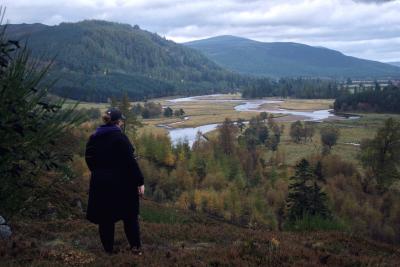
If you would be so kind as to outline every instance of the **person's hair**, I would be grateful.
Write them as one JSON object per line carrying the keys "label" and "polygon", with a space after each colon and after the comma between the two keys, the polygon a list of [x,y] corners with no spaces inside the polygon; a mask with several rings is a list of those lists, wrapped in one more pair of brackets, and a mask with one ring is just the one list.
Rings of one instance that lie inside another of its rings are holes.
{"label": "person's hair", "polygon": [[110,115],[106,113],[106,115],[105,113],[102,117],[103,122],[108,125],[114,125],[118,124],[119,120],[112,121],[111,118],[111,116]]}

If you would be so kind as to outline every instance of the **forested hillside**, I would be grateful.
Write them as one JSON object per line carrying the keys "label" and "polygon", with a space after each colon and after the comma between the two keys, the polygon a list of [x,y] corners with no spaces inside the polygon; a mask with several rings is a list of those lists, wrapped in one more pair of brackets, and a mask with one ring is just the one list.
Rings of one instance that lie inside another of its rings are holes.
{"label": "forested hillside", "polygon": [[327,77],[341,79],[350,77],[355,78],[387,78],[400,77],[400,68],[384,63],[347,56],[337,51],[321,47],[314,47],[298,43],[280,42],[265,43],[243,38],[232,36],[218,36],[212,38],[185,43],[187,46],[194,48],[202,52],[217,63],[225,68],[242,73],[276,78],[283,77]]}
{"label": "forested hillside", "polygon": [[182,93],[187,94],[212,93],[216,91],[220,92],[238,87],[242,82],[241,77],[223,69],[197,51],[165,39],[154,33],[142,30],[137,26],[92,20],[75,23],[62,23],[56,26],[48,26],[41,24],[30,24],[8,25],[7,32],[10,39],[27,40],[34,56],[44,63],[54,60],[51,78],[60,78],[53,90],[58,94],[62,96],[90,101],[106,101],[111,95],[120,96],[125,90],[130,97],[136,100]]}

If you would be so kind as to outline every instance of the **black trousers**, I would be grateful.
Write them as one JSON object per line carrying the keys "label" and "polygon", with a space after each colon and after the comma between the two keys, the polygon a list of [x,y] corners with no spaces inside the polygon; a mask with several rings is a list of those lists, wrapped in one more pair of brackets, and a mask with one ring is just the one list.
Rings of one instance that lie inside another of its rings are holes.
{"label": "black trousers", "polygon": [[[140,231],[139,224],[137,215],[128,218],[123,219],[124,228],[125,234],[127,238],[131,248],[141,248]],[[115,223],[113,222],[105,222],[99,224],[99,232],[101,241],[105,251],[109,253],[113,252],[114,241]]]}

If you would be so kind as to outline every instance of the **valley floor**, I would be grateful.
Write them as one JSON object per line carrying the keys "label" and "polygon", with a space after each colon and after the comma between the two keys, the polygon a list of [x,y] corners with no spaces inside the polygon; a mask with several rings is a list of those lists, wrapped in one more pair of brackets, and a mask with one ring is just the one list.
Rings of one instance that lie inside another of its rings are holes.
{"label": "valley floor", "polygon": [[302,233],[280,232],[245,228],[207,217],[203,215],[164,207],[149,201],[143,201],[142,206],[141,224],[144,255],[140,256],[131,255],[126,251],[127,243],[124,236],[121,223],[117,224],[116,242],[115,247],[121,251],[117,254],[110,256],[103,253],[98,239],[97,228],[83,219],[54,220],[39,222],[27,221],[15,223],[13,229],[15,234],[10,241],[0,241],[0,266],[160,266],[348,266],[397,266],[400,261],[400,247],[374,241],[348,233],[334,232],[320,232]]}
{"label": "valley floor", "polygon": [[[285,163],[291,166],[295,165],[298,160],[311,154],[319,153],[322,148],[319,133],[319,129],[327,125],[332,125],[340,129],[340,133],[337,145],[334,146],[332,153],[338,155],[343,159],[358,165],[360,164],[358,157],[361,141],[366,138],[373,138],[377,129],[382,126],[385,119],[392,117],[396,119],[400,119],[400,114],[368,113],[353,113],[353,115],[358,115],[361,119],[355,119],[345,120],[341,117],[335,116],[329,118],[324,122],[317,124],[317,130],[313,139],[306,143],[302,142],[298,143],[294,143],[291,139],[290,134],[290,125],[293,121],[305,119],[298,115],[278,114],[274,114],[276,120],[280,125],[284,125],[284,130],[279,147],[285,158]],[[201,101],[195,101],[171,102],[171,97],[151,100],[162,104],[162,106],[169,106],[174,109],[184,108],[185,116],[189,119],[184,119],[173,117],[169,118],[161,117],[149,119],[143,119],[143,127],[139,129],[139,134],[146,133],[150,133],[167,134],[168,132],[165,128],[156,126],[163,125],[167,125],[173,128],[195,127],[206,124],[221,123],[227,118],[235,121],[239,118],[247,120],[254,116],[259,115],[258,111],[244,112],[235,110],[234,107],[241,103],[245,103],[247,99],[242,99],[240,94],[220,94],[200,97]],[[334,99],[293,99],[289,98],[280,103],[266,104],[260,108],[282,109],[301,111],[314,111],[332,108]],[[85,103],[81,103],[79,107],[96,107],[105,110],[107,104]],[[217,131],[208,132],[206,136],[211,136],[215,135]],[[217,98],[219,100],[233,100],[235,101],[220,102],[216,103]],[[277,98],[264,98],[271,100],[280,100]]]}

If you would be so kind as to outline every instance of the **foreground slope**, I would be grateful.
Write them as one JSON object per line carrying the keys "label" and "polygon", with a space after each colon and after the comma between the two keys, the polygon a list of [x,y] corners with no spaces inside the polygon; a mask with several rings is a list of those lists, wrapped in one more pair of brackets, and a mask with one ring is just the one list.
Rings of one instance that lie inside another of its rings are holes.
{"label": "foreground slope", "polygon": [[280,42],[265,43],[243,38],[232,36],[219,36],[211,38],[184,43],[189,47],[199,50],[220,65],[234,71],[247,74],[276,77],[301,76],[309,77],[354,78],[387,78],[400,77],[400,68],[395,66],[378,62],[347,56],[337,51],[320,47],[314,47],[298,43]]}
{"label": "foreground slope", "polygon": [[49,26],[41,24],[21,24],[7,25],[7,33],[9,38],[28,42],[28,46],[32,51],[34,56],[44,63],[54,60],[53,69],[54,77],[61,78],[56,84],[56,93],[73,98],[94,101],[104,101],[112,95],[120,95],[122,91],[127,91],[132,98],[140,99],[164,96],[180,93],[193,94],[199,91],[205,93],[223,89],[235,83],[239,76],[223,69],[196,50],[177,44],[158,35],[141,29],[137,26],[94,20],[89,20],[76,23],[64,23],[54,26]]}
{"label": "foreground slope", "polygon": [[16,235],[10,241],[0,241],[0,266],[127,266],[197,266],[318,266],[322,265],[335,266],[395,266],[400,260],[400,247],[380,243],[345,233],[335,232],[292,233],[286,232],[274,232],[261,229],[250,229],[230,224],[198,214],[167,208],[146,200],[142,205],[142,221],[141,228],[145,254],[141,257],[133,256],[126,251],[127,243],[123,234],[122,225],[118,223],[115,247],[121,251],[117,255],[106,256],[101,250],[96,227],[82,219],[54,220],[39,222],[17,222],[14,228]]}

